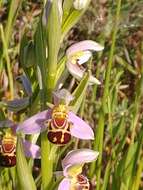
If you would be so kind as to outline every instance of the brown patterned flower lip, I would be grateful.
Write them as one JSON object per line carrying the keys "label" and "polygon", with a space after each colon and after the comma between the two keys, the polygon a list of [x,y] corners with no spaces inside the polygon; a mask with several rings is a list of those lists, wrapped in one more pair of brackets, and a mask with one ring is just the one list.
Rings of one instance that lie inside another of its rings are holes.
{"label": "brown patterned flower lip", "polygon": [[[1,160],[4,166],[4,163],[7,163],[7,165],[10,165],[11,162],[12,166],[14,162],[14,158],[16,155],[16,151],[17,135],[16,133],[17,129],[17,125],[11,121],[9,123],[9,120],[5,120],[0,122],[0,128],[4,130],[3,131],[1,135],[0,142],[0,152]],[[40,152],[40,147],[38,145],[34,144],[29,141],[26,140],[22,138],[22,140],[24,151],[26,157],[30,157],[39,159],[41,155]]]}

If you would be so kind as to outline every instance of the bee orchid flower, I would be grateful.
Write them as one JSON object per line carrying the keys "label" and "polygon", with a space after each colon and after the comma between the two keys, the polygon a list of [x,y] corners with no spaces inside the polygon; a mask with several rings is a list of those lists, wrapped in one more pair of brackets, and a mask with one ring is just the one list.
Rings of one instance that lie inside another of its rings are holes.
{"label": "bee orchid flower", "polygon": [[[91,40],[87,40],[79,42],[75,44],[74,44],[67,49],[66,53],[67,59],[67,63],[66,63],[68,71],[78,80],[81,80],[82,76],[83,78],[84,73],[86,70],[82,65],[82,64],[87,62],[90,58],[92,56],[92,52],[95,51],[100,51],[104,49],[104,47],[97,43]],[[91,75],[89,79],[89,83],[90,85],[95,84],[101,84],[100,81],[93,76]]]}
{"label": "bee orchid flower", "polygon": [[89,181],[87,177],[82,174],[82,168],[86,162],[87,163],[88,163],[96,160],[98,156],[99,153],[95,151],[88,149],[79,149],[71,151],[70,151],[62,161],[63,174],[65,178],[61,181],[59,185],[58,190],[78,190],[80,189],[85,190],[90,190],[91,188],[90,182]]}
{"label": "bee orchid flower", "polygon": [[[0,166],[5,167],[12,167],[16,165],[16,146],[17,140],[16,131],[17,125],[15,125],[12,121],[8,120],[5,120],[0,122],[1,133],[0,134]],[[26,157],[39,158],[40,158],[40,147],[37,145],[23,139],[22,141],[25,154]]]}
{"label": "bee orchid flower", "polygon": [[73,136],[80,139],[91,140],[89,139],[94,139],[94,134],[92,128],[84,121],[79,117],[69,110],[68,104],[72,99],[73,98],[69,93],[67,90],[63,89],[54,93],[54,104],[53,108],[44,111],[39,113],[24,121],[23,123],[19,124],[17,131],[19,131],[26,134],[30,134],[39,133],[47,130],[47,136],[50,142],[51,142],[58,145],[62,145],[66,144],[71,140],[71,136]]}

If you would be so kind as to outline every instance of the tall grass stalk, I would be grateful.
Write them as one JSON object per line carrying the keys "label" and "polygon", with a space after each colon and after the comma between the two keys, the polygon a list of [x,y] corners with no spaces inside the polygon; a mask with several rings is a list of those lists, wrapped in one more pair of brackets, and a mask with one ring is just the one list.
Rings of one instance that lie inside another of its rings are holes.
{"label": "tall grass stalk", "polygon": [[8,19],[5,30],[5,42],[7,45],[8,47],[10,39],[12,31],[15,21],[18,11],[22,2],[22,0],[12,0],[10,3],[9,13],[8,15]]}
{"label": "tall grass stalk", "polygon": [[13,99],[14,95],[14,89],[13,78],[11,65],[9,56],[8,51],[8,49],[4,33],[3,27],[1,24],[0,27],[1,37],[3,45],[3,50],[6,61],[7,70],[9,81],[10,94],[10,98]]}
{"label": "tall grass stalk", "polygon": [[138,190],[140,185],[141,177],[143,169],[143,157],[142,157],[138,165],[137,172],[135,177],[134,182],[132,186],[131,190]]}
{"label": "tall grass stalk", "polygon": [[[100,188],[100,182],[101,172],[102,166],[101,168],[102,161],[103,143],[104,128],[105,122],[105,109],[107,102],[107,101],[109,94],[109,90],[110,78],[112,66],[114,53],[115,49],[116,36],[117,34],[119,21],[121,5],[121,0],[118,0],[117,3],[116,15],[115,19],[115,23],[113,32],[112,37],[112,43],[110,52],[109,57],[109,59],[107,67],[105,79],[105,83],[103,95],[102,100],[102,104],[100,112],[98,126],[94,143],[94,150],[98,150],[99,152],[99,157],[97,163],[97,185],[96,190],[99,190]],[[93,163],[90,171],[90,175],[93,175],[95,171],[95,163]]]}

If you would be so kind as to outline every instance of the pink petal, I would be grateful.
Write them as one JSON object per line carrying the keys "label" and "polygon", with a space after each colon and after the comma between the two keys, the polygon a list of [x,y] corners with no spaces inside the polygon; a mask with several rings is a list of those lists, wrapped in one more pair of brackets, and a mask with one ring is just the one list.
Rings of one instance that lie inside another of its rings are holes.
{"label": "pink petal", "polygon": [[[69,71],[71,74],[72,75],[78,80],[81,80],[82,79],[84,74],[86,70],[85,68],[81,67],[77,64],[73,64],[72,62],[68,61],[67,63],[67,67]],[[98,85],[102,83],[97,79],[91,75],[89,79],[89,84],[92,84],[90,85],[94,84],[98,84]]]}
{"label": "pink petal", "polygon": [[31,143],[31,142],[24,140],[23,143],[24,151],[26,156],[29,157],[36,158],[40,158],[40,154],[41,156],[40,151],[40,147],[38,145],[34,144]]}
{"label": "pink petal", "polygon": [[51,118],[51,109],[47,110],[46,110],[35,115],[24,121],[23,123],[19,124],[17,128],[17,132],[21,132],[25,134],[29,134],[40,133],[41,131],[42,129],[42,131],[46,129],[46,126],[44,124],[45,121]]}
{"label": "pink petal", "polygon": [[74,150],[70,151],[62,161],[62,166],[65,171],[67,166],[68,168],[71,165],[75,165],[87,163],[94,161],[97,159],[99,153],[95,151],[88,149],[76,149],[78,150]]}
{"label": "pink petal", "polygon": [[96,51],[100,51],[104,49],[104,47],[97,43],[91,40],[84,40],[86,41],[82,41],[75,44],[69,47],[66,52],[67,56],[69,56],[77,52],[82,51],[89,50]]}
{"label": "pink petal", "polygon": [[69,112],[69,120],[72,122],[73,126],[71,126],[70,131],[72,136],[82,139],[88,140],[89,139],[94,139],[94,134],[92,128],[84,121],[79,117],[74,114],[73,112]]}
{"label": "pink petal", "polygon": [[59,190],[70,190],[70,180],[68,178],[64,178],[60,183],[58,189]]}

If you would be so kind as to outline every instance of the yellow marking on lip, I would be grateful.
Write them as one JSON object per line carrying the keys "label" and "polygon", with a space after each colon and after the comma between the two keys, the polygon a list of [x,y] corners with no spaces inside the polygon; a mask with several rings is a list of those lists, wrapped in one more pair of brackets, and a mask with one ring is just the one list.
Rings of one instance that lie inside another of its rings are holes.
{"label": "yellow marking on lip", "polygon": [[67,171],[68,174],[71,178],[72,176],[73,181],[74,179],[78,174],[82,173],[82,168],[84,164],[77,164],[79,165],[74,165],[68,168]]}
{"label": "yellow marking on lip", "polygon": [[53,139],[53,142],[57,142],[57,138],[55,136]]}
{"label": "yellow marking on lip", "polygon": [[64,141],[64,135],[65,135],[62,131],[61,143],[65,142]]}
{"label": "yellow marking on lip", "polygon": [[69,58],[72,64],[76,64],[78,59],[80,59],[80,57],[84,55],[84,52],[82,51],[78,51],[80,52],[77,52],[74,54],[69,57],[71,58]]}

